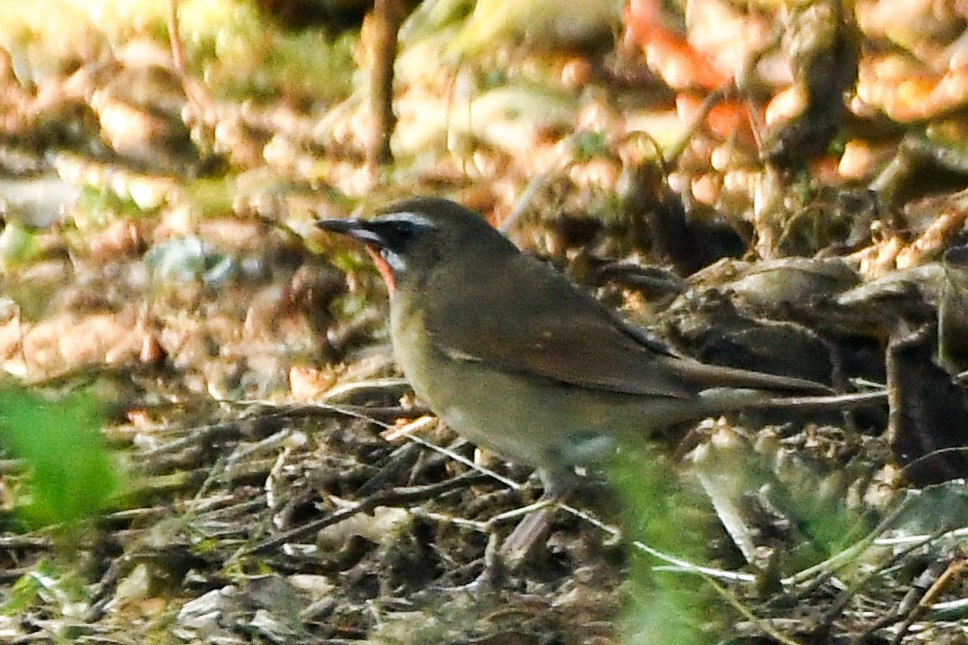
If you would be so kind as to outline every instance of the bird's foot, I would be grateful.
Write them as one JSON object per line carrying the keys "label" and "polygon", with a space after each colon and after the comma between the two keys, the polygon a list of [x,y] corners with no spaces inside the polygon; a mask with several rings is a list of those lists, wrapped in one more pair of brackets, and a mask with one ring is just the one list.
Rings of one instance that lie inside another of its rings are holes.
{"label": "bird's foot", "polygon": [[520,521],[512,532],[505,540],[495,555],[494,559],[498,566],[508,571],[516,571],[522,565],[533,558],[537,551],[546,541],[550,531],[552,517],[557,508],[555,500],[543,499],[537,503],[519,510],[528,512],[524,519]]}
{"label": "bird's foot", "polygon": [[477,598],[502,590],[508,579],[508,573],[516,571],[525,563],[533,559],[549,534],[552,516],[556,509],[555,500],[543,499],[533,504],[496,516],[489,521],[490,525],[525,515],[512,532],[503,542],[499,542],[497,533],[493,531],[485,552],[483,570],[474,580],[466,584],[454,587],[438,588],[437,592],[456,593],[466,593]]}
{"label": "bird's foot", "polygon": [[536,555],[538,548],[546,543],[551,527],[551,521],[559,503],[563,503],[576,487],[578,481],[573,470],[568,468],[556,470],[541,469],[539,472],[545,484],[544,495],[535,503],[497,516],[489,520],[491,524],[525,515],[504,542],[494,558],[508,571],[514,572]]}
{"label": "bird's foot", "polygon": [[502,559],[498,554],[498,538],[496,533],[492,533],[485,551],[483,567],[481,572],[475,579],[468,583],[454,586],[436,586],[427,592],[422,592],[436,597],[441,595],[450,597],[456,594],[465,594],[476,600],[482,600],[487,596],[501,590],[506,579],[506,569]]}

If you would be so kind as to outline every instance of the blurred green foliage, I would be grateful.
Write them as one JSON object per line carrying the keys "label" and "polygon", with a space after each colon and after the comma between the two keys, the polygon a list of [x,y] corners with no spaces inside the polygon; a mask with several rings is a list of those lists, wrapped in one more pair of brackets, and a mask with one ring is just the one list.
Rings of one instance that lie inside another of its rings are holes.
{"label": "blurred green foliage", "polygon": [[36,235],[28,228],[14,221],[6,223],[0,235],[0,270],[8,269],[22,264],[36,257],[39,251]]}
{"label": "blurred green foliage", "polygon": [[100,430],[102,420],[98,402],[88,394],[74,393],[59,401],[50,401],[20,388],[5,386],[0,388],[0,442],[12,456],[25,462],[29,474],[23,487],[15,487],[16,507],[25,521],[32,525],[71,523],[93,516],[104,509],[107,498],[119,489],[119,479],[115,465],[102,441]]}
{"label": "blurred green foliage", "polygon": [[[661,552],[700,565],[708,562],[707,544],[711,511],[701,491],[688,488],[685,479],[675,473],[666,459],[652,450],[625,450],[610,470],[610,478],[624,503],[626,531],[629,539],[640,541]],[[700,576],[654,570],[659,561],[632,548],[628,603],[624,627],[624,642],[642,645],[675,643],[681,645],[709,643],[713,626],[722,619],[722,603],[712,588]]]}
{"label": "blurred green foliage", "polygon": [[[71,569],[70,562],[59,562],[55,560],[41,559],[32,565],[12,586],[4,597],[4,601],[0,606],[0,614],[7,616],[20,616],[40,607],[48,609],[52,606],[57,607],[59,616],[74,614],[80,605],[90,599],[83,584]],[[63,632],[61,643],[76,642],[71,636]]]}

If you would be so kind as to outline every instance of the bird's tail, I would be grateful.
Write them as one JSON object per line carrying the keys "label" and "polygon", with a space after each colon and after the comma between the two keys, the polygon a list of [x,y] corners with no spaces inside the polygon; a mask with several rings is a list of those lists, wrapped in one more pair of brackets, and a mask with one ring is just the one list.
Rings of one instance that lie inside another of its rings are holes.
{"label": "bird's tail", "polygon": [[806,411],[843,410],[881,405],[887,402],[887,390],[880,390],[869,392],[822,395],[792,396],[783,396],[771,391],[725,387],[703,390],[698,396],[715,412],[724,412],[754,409],[794,409]]}

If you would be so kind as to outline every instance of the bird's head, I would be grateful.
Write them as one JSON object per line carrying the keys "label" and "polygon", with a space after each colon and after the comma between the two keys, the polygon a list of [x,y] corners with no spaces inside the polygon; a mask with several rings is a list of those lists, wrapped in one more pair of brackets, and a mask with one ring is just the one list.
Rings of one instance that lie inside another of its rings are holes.
{"label": "bird's head", "polygon": [[419,197],[393,204],[382,210],[375,217],[367,219],[332,219],[318,222],[318,226],[325,230],[345,234],[364,243],[377,265],[392,294],[400,284],[409,282],[423,284],[435,271],[444,270],[453,262],[480,262],[480,266],[486,266],[489,260],[517,252],[516,248],[478,214],[454,202],[442,198]]}

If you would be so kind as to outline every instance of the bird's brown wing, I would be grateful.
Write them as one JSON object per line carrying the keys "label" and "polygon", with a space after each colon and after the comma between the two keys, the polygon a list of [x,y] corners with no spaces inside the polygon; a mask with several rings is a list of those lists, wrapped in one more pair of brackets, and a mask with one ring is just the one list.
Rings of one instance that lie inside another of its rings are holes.
{"label": "bird's brown wing", "polygon": [[[585,388],[677,398],[692,398],[702,389],[725,386],[803,391],[823,390],[823,386],[803,380],[705,364],[679,357],[640,330],[634,329],[551,267],[527,255],[514,255],[499,274],[490,266],[480,266],[470,271],[454,271],[437,275],[428,286],[428,297],[424,299],[424,324],[437,349],[455,359],[489,363],[497,369],[542,377]],[[468,257],[466,266],[474,263]]]}
{"label": "bird's brown wing", "polygon": [[487,266],[480,266],[478,271],[453,271],[435,276],[425,300],[424,323],[437,349],[458,360],[480,361],[506,371],[535,375],[582,387],[680,398],[694,396],[697,389],[662,364],[659,346],[650,347],[623,330],[610,312],[591,297],[575,288],[566,278],[543,263],[523,254],[510,257],[500,273]]}

